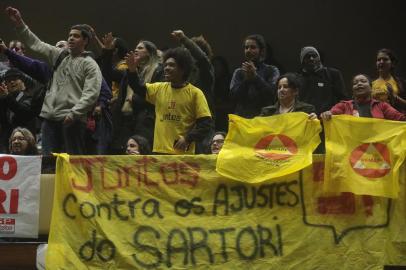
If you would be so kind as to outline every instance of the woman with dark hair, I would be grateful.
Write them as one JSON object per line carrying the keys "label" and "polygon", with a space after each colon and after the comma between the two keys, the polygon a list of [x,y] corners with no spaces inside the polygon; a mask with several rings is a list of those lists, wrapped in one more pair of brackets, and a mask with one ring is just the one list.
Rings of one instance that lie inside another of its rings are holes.
{"label": "woman with dark hair", "polygon": [[[133,134],[137,134],[144,137],[152,144],[154,132],[153,132],[155,117],[154,107],[137,96],[129,85],[127,69],[123,70],[113,69],[111,62],[112,52],[110,55],[104,54],[103,74],[109,74],[112,81],[120,81],[120,87],[117,99],[112,106],[113,118],[113,137],[110,151],[112,154],[123,153],[121,148],[125,143],[127,138]],[[142,39],[137,45],[131,57],[137,58],[137,71],[143,83],[151,83],[163,80],[163,71],[161,62],[157,52],[157,48],[154,43]],[[106,36],[104,40],[106,48],[113,48],[112,44],[114,40],[112,36]]]}
{"label": "woman with dark hair", "polygon": [[353,77],[352,84],[353,100],[342,101],[335,105],[328,111],[321,113],[320,117],[324,120],[331,120],[332,115],[336,115],[345,114],[352,115],[358,117],[364,117],[377,118],[400,121],[405,121],[406,119],[405,115],[394,109],[391,105],[386,102],[379,101],[372,98],[372,86],[371,81],[368,76],[363,74],[359,74]]}
{"label": "woman with dark hair", "polygon": [[13,155],[38,155],[38,150],[37,148],[35,139],[31,132],[28,129],[20,127],[18,127],[13,130],[9,139],[9,153]]}
{"label": "woman with dark hair", "polygon": [[406,87],[404,79],[400,78],[396,75],[395,70],[397,63],[397,58],[391,50],[385,48],[381,49],[377,52],[376,65],[378,74],[378,78],[372,82],[372,97],[377,100],[382,101],[388,102],[396,109],[405,113],[406,109]]}
{"label": "woman with dark hair", "polygon": [[225,138],[227,134],[226,133],[221,131],[216,131],[218,132],[215,132],[210,142],[210,153],[213,154],[218,154],[222,148],[224,143]]}
{"label": "woman with dark hair", "polygon": [[147,155],[151,154],[151,148],[147,139],[141,136],[137,135],[132,135],[128,140],[126,145],[126,149],[125,153],[128,155]]}
{"label": "woman with dark hair", "polygon": [[287,73],[277,78],[277,93],[278,101],[273,105],[262,108],[261,116],[268,116],[292,112],[304,112],[309,114],[309,119],[314,119],[318,117],[315,113],[315,108],[313,105],[299,101],[298,98],[299,91],[301,86],[299,77],[293,73]]}

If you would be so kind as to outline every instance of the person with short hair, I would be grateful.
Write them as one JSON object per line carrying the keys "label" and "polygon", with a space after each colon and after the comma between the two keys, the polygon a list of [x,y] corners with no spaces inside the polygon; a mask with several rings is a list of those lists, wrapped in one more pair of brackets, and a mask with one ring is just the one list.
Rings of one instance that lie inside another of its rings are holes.
{"label": "person with short hair", "polygon": [[194,142],[200,141],[205,137],[212,127],[212,120],[210,111],[206,100],[202,91],[191,84],[187,80],[193,67],[193,60],[189,51],[183,48],[175,48],[167,50],[163,57],[164,65],[164,75],[166,82],[150,83],[144,84],[140,80],[137,69],[139,59],[132,51],[127,58],[127,62],[129,69],[129,84],[137,95],[146,100],[155,106],[156,119],[154,133],[153,152],[165,154],[195,154]]}
{"label": "person with short hair", "polygon": [[13,155],[39,155],[36,143],[36,141],[33,135],[28,129],[20,127],[16,127],[12,132],[9,138],[9,153]]}
{"label": "person with short hair", "polygon": [[316,110],[317,115],[327,110],[339,101],[348,99],[345,89],[344,81],[341,72],[334,68],[322,66],[320,54],[316,48],[311,46],[302,47],[300,54],[301,69],[299,73],[302,77],[302,86],[299,93],[299,99],[304,102],[314,105]]}
{"label": "person with short hair", "polygon": [[274,66],[265,64],[264,60],[266,56],[266,45],[265,40],[261,35],[255,34],[247,36],[244,40],[244,46],[245,60],[242,64],[242,66],[234,71],[230,85],[230,96],[234,101],[236,103],[235,114],[247,118],[252,118],[259,115],[262,108],[271,104],[274,102],[275,95],[276,81],[280,74],[278,68]]}
{"label": "person with short hair", "polygon": [[[40,115],[43,119],[41,130],[42,132],[42,150],[44,155],[49,155],[53,152],[63,152],[62,145],[67,153],[72,154],[84,154],[84,139],[86,126],[87,114],[93,107],[99,95],[102,79],[101,73],[97,64],[90,55],[90,53],[85,50],[91,38],[91,33],[88,26],[84,25],[73,25],[69,31],[68,42],[69,53],[60,63],[58,67],[54,70],[49,89],[46,94]],[[29,48],[41,54],[46,57],[49,63],[55,64],[63,51],[63,50],[43,42],[34,34],[30,30],[23,20],[19,11],[9,6],[6,11],[10,19],[14,24],[21,39]]]}
{"label": "person with short hair", "polygon": [[216,131],[210,141],[210,153],[213,154],[219,154],[222,148],[227,134],[225,132],[221,131]]}

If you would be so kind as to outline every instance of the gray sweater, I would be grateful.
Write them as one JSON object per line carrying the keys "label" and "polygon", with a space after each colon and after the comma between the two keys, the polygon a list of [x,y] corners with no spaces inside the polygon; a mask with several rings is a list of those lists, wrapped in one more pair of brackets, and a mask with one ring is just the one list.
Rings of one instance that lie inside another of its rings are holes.
{"label": "gray sweater", "polygon": [[[92,108],[99,96],[102,78],[101,72],[96,62],[85,53],[81,55],[74,57],[70,54],[64,58],[53,74],[53,78],[50,87],[46,93],[40,116],[48,120],[61,121],[68,115],[72,118],[76,120],[86,121],[86,115]],[[17,32],[21,40],[32,50],[44,56],[49,64],[53,66],[63,50],[41,41],[25,24],[22,28],[17,28]]]}

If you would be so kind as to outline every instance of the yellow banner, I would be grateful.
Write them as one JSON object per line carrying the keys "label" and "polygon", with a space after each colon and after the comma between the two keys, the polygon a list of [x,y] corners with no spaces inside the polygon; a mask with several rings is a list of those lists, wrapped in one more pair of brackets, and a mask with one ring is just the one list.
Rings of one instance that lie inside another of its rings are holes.
{"label": "yellow banner", "polygon": [[345,115],[333,116],[332,121],[325,121],[326,148],[325,191],[332,192],[351,192],[360,195],[370,195],[397,198],[399,189],[399,169],[405,158],[406,134],[406,123],[379,119],[356,117]]}
{"label": "yellow banner", "polygon": [[229,115],[229,131],[223,147],[219,154],[216,169],[218,173],[224,176],[235,180],[252,183],[256,183],[289,174],[298,171],[312,163],[312,153],[320,142],[319,134],[321,130],[320,122],[317,120],[308,120],[308,115],[300,112],[272,116],[266,117],[257,117],[253,119],[247,119],[234,115]]}
{"label": "yellow banner", "polygon": [[321,156],[316,158],[313,165],[297,173],[256,184],[248,184],[223,178],[215,172],[215,156],[75,156],[59,155],[57,162],[54,205],[46,264],[47,269],[248,269],[380,269],[386,264],[406,264],[406,218],[405,187],[403,171],[401,181],[402,188],[398,200],[365,196],[360,197],[346,193],[329,197],[322,194],[324,164]]}

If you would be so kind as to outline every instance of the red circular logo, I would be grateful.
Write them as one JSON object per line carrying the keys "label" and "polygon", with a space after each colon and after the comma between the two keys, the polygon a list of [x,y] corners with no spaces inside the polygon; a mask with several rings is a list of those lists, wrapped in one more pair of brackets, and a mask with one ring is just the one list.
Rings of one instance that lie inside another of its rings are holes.
{"label": "red circular logo", "polygon": [[389,150],[385,144],[379,143],[365,143],[360,145],[351,152],[349,159],[351,166],[355,172],[362,176],[369,178],[380,178],[388,174],[391,169],[390,154]]}
{"label": "red circular logo", "polygon": [[287,159],[298,152],[298,148],[294,140],[289,137],[285,135],[279,134],[272,134],[274,135],[269,135],[260,139],[256,145],[255,144],[254,150],[259,156],[267,159],[278,160],[283,160]]}

